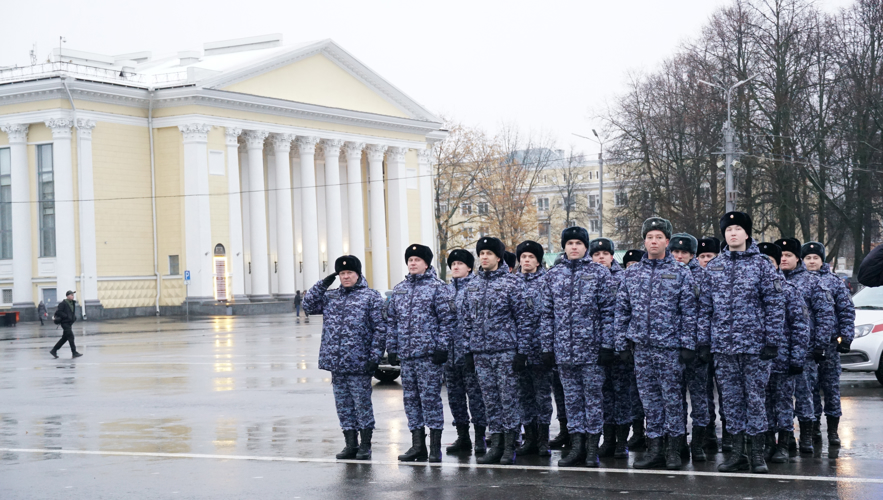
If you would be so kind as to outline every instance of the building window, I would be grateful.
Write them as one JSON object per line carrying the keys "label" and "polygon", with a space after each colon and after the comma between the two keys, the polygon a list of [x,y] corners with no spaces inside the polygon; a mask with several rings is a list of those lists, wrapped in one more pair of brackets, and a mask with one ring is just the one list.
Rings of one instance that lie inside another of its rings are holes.
{"label": "building window", "polygon": [[486,226],[480,226],[479,229],[479,237],[489,236],[489,228]]}
{"label": "building window", "polygon": [[594,194],[590,194],[589,196],[588,194],[588,205],[590,209],[594,209],[598,208],[598,195]]}
{"label": "building window", "polygon": [[617,217],[616,220],[616,224],[617,230],[618,232],[623,233],[627,231],[628,227],[628,218],[626,217]]}
{"label": "building window", "polygon": [[11,160],[9,148],[2,148],[0,151],[0,259],[12,259],[12,220],[11,187]]}
{"label": "building window", "polygon": [[538,225],[538,234],[539,238],[550,237],[551,226],[549,222],[540,222]]}
{"label": "building window", "polygon": [[537,206],[538,212],[543,213],[544,213],[549,211],[549,198],[537,198]]}
{"label": "building window", "polygon": [[2,305],[11,305],[13,301],[13,292],[11,288],[5,288],[7,289],[2,289]]}
{"label": "building window", "polygon": [[478,210],[478,214],[481,215],[487,215],[488,213],[488,203],[484,202],[481,202],[477,204]]}
{"label": "building window", "polygon": [[179,255],[169,255],[169,275],[175,276],[180,275],[179,262]]}
{"label": "building window", "polygon": [[56,257],[56,251],[54,188],[53,159],[53,151],[51,143],[36,146],[37,160],[39,208],[40,257]]}
{"label": "building window", "polygon": [[472,206],[471,202],[466,202],[461,204],[461,215],[467,216],[472,214]]}
{"label": "building window", "polygon": [[600,221],[595,219],[591,220],[590,221],[590,232],[593,233],[599,233],[600,231]]}
{"label": "building window", "polygon": [[438,209],[437,217],[440,218],[446,218],[448,214],[448,207],[447,203],[440,203],[439,202],[437,211]]}
{"label": "building window", "polygon": [[568,227],[574,227],[578,226],[578,223],[574,220],[566,220],[565,222],[565,226]]}
{"label": "building window", "polygon": [[468,239],[470,240],[474,238],[474,228],[470,227],[464,227],[463,232],[464,230],[464,236]]}
{"label": "building window", "polygon": [[627,192],[623,191],[617,191],[615,194],[615,206],[620,207],[624,206],[628,204],[628,199]]}

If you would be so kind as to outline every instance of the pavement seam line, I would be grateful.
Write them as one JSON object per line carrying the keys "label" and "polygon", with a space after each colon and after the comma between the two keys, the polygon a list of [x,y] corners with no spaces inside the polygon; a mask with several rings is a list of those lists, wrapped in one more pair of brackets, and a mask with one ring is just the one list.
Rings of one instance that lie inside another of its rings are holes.
{"label": "pavement seam line", "polygon": [[856,483],[883,484],[883,479],[852,477],[802,476],[794,475],[737,473],[694,471],[645,470],[610,468],[561,468],[544,466],[481,464],[469,464],[446,462],[437,463],[419,462],[342,460],[319,458],[200,454],[184,453],[135,452],[88,450],[31,449],[1,448],[0,451],[23,453],[48,453],[82,455],[151,457],[160,458],[179,458],[266,461],[327,464],[338,463],[364,465],[392,465],[416,467],[420,466],[468,469],[534,470],[543,471],[598,473],[620,473],[636,475],[694,476],[715,477],[724,477],[748,479],[764,479]]}

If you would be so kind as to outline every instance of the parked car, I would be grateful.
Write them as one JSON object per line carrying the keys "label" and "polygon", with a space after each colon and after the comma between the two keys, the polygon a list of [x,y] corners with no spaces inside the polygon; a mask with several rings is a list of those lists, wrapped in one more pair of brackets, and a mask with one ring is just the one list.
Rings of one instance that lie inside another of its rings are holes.
{"label": "parked car", "polygon": [[394,381],[400,376],[401,369],[400,365],[391,365],[388,360],[388,353],[385,353],[377,369],[375,370],[374,377],[380,381],[380,382],[387,383]]}
{"label": "parked car", "polygon": [[866,287],[852,297],[856,308],[855,337],[849,353],[841,354],[841,361],[842,367],[845,371],[866,372],[874,372],[878,381],[883,384],[883,345],[883,287]]}

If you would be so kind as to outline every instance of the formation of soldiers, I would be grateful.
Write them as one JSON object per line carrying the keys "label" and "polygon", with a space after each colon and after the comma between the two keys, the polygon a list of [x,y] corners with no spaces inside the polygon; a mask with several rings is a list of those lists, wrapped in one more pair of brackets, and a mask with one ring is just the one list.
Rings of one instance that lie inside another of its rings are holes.
{"label": "formation of soldiers", "polygon": [[[401,364],[404,405],[413,443],[398,460],[441,462],[444,419],[441,385],[445,382],[457,437],[446,453],[475,453],[480,464],[514,464],[518,455],[550,456],[552,448],[564,448],[558,466],[598,466],[600,457],[628,458],[630,451],[645,451],[632,463],[635,468],[681,469],[684,460],[706,461],[706,451],[718,452],[714,392],[722,426],[722,450],[728,454],[718,470],[768,472],[767,462],[786,463],[791,453],[810,453],[821,438],[820,418],[824,411],[829,447],[838,446],[840,353],[848,352],[854,335],[854,307],[845,285],[829,270],[823,244],[790,238],[759,244],[752,239],[752,221],[746,213],[729,212],[719,220],[724,242],[674,232],[670,222],[655,216],[641,226],[645,250],[628,250],[621,265],[614,259],[615,243],[607,238],[590,239],[584,227],[565,228],[561,236],[562,256],[551,269],[545,269],[543,246],[531,240],[520,243],[512,256],[498,238],[481,237],[473,253],[461,248],[448,253],[452,281],[449,285],[437,278],[430,248],[411,244],[405,254],[409,272],[385,304],[377,291],[369,289],[356,256],[342,256],[335,263],[335,272],[313,286],[303,299],[306,312],[325,315],[318,367],[331,371],[337,411],[346,444],[338,459],[370,459],[374,423],[370,381],[385,351],[391,364]],[[550,440],[553,398],[561,431]],[[794,439],[794,415],[799,420],[799,442]],[[341,287],[328,290],[337,277]]]}

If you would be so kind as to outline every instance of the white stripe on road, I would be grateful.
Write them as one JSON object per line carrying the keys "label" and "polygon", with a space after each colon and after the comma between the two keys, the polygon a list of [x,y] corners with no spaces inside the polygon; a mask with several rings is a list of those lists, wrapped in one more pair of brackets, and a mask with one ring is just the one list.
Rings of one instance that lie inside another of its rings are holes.
{"label": "white stripe on road", "polygon": [[563,468],[544,466],[481,464],[474,464],[447,462],[436,463],[418,462],[341,460],[322,458],[222,455],[180,453],[134,452],[78,450],[0,448],[0,451],[22,453],[45,453],[80,455],[149,457],[158,458],[179,458],[237,460],[276,462],[315,463],[325,464],[340,463],[368,465],[389,465],[451,468],[458,469],[487,469],[522,470],[597,473],[620,473],[633,475],[682,476],[727,477],[731,478],[830,482],[883,484],[883,479],[855,477],[829,476],[813,476],[770,474],[730,473],[716,472],[694,471],[645,470],[612,468],[589,468],[585,467]]}

